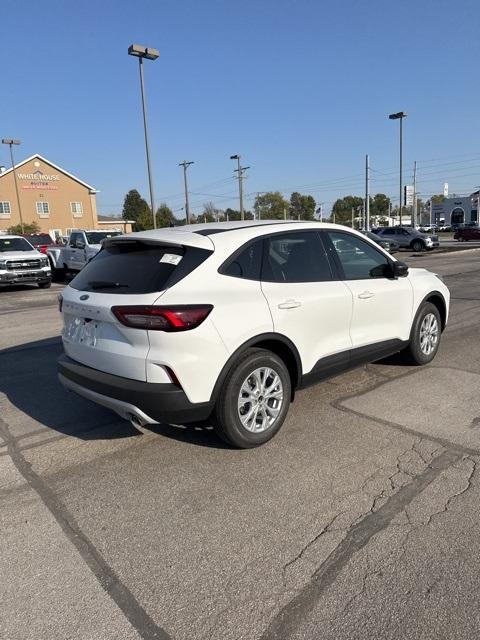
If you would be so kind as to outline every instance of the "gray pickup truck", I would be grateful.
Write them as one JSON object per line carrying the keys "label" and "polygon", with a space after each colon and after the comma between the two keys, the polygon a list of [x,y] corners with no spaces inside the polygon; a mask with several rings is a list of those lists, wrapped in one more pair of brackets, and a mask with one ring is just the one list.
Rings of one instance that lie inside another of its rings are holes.
{"label": "gray pickup truck", "polygon": [[51,286],[51,269],[47,257],[38,251],[23,237],[14,235],[2,234],[0,237],[0,286],[9,286],[23,284],[37,284],[41,288],[47,288]]}
{"label": "gray pickup truck", "polygon": [[101,248],[101,244],[104,239],[122,234],[118,231],[98,230],[73,230],[65,247],[51,247],[47,248],[47,255],[56,278],[62,277],[68,272],[78,272],[85,266],[90,259],[96,255]]}

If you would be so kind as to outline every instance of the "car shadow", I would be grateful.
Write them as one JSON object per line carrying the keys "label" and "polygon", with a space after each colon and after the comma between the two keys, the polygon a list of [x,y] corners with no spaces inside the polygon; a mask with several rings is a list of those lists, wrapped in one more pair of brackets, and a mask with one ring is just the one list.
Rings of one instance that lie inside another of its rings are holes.
{"label": "car shadow", "polygon": [[[32,433],[39,431],[38,425],[57,432],[84,440],[115,439],[137,437],[144,433],[129,422],[120,418],[113,412],[64,389],[58,380],[56,360],[63,350],[60,337],[54,337],[31,342],[0,350],[0,393],[4,394],[10,403],[23,414],[19,418],[15,414],[7,419],[13,432]],[[208,424],[186,426],[160,425],[150,425],[145,430],[174,440],[212,448],[224,448],[228,447],[213,432]]]}

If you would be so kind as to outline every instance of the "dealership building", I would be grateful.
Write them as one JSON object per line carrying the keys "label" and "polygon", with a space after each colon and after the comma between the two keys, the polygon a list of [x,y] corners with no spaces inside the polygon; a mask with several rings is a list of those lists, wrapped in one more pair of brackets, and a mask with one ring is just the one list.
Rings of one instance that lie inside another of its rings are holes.
{"label": "dealership building", "polygon": [[131,231],[131,225],[121,220],[103,220],[97,215],[96,200],[97,189],[41,156],[37,154],[8,169],[0,166],[0,231],[5,231],[10,227],[20,224],[22,219],[24,224],[36,222],[42,232],[50,233],[53,239],[59,236],[68,236],[72,229],[110,229],[117,228],[122,231]]}
{"label": "dealership building", "polygon": [[443,224],[447,226],[478,223],[479,219],[478,214],[480,195],[478,191],[464,197],[452,197],[446,198],[442,203],[432,203],[432,222],[435,224]]}

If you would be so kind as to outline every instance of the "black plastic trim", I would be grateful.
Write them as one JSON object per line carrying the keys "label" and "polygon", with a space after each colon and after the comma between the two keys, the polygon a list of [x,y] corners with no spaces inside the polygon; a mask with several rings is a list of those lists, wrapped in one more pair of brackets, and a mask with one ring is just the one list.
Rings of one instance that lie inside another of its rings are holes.
{"label": "black plastic trim", "polygon": [[402,350],[408,345],[408,341],[404,341],[397,339],[389,340],[348,350],[335,354],[323,358],[317,362],[311,371],[301,377],[299,388],[302,389],[313,385],[322,380],[328,379],[348,370],[355,368],[365,363],[374,362],[378,360],[394,354]]}
{"label": "black plastic trim", "polygon": [[172,383],[151,383],[133,380],[99,371],[81,364],[63,354],[57,360],[59,373],[66,378],[86,389],[111,398],[130,403],[160,423],[170,423],[181,424],[206,420],[214,408],[212,402],[202,403],[191,403],[182,388]]}

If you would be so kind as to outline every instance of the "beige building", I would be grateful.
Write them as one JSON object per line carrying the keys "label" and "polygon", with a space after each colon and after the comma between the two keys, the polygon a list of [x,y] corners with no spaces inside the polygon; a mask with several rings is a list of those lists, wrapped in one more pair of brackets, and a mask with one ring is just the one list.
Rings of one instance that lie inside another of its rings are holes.
{"label": "beige building", "polygon": [[[50,233],[52,238],[69,235],[71,229],[110,229],[117,228],[122,231],[131,231],[131,224],[126,224],[121,220],[99,220],[96,207],[96,189],[43,157],[37,154],[17,164],[13,170],[0,167],[0,232],[21,223],[18,201],[20,205],[21,215],[24,224],[37,222],[42,232]],[[16,188],[18,188],[18,200]]]}

